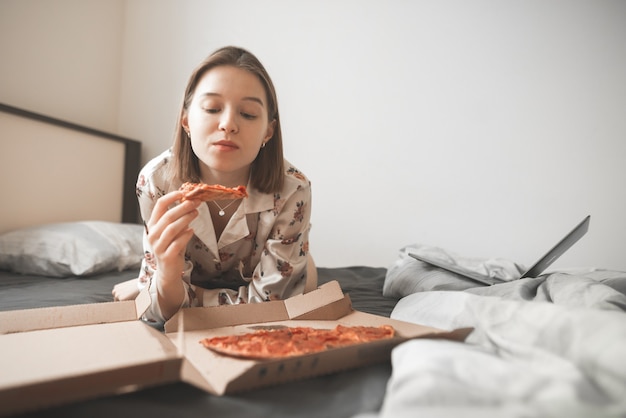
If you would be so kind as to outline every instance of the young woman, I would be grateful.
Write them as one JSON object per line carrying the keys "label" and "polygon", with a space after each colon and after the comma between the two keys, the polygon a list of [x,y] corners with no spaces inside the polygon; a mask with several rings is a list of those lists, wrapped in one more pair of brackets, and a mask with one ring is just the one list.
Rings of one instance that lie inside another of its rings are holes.
{"label": "young woman", "polygon": [[[255,56],[242,48],[226,47],[215,51],[193,71],[185,91],[183,103],[178,120],[173,147],[149,162],[140,172],[137,189],[141,213],[146,225],[144,240],[145,254],[139,278],[139,288],[149,286],[153,302],[145,318],[162,323],[183,307],[260,302],[290,297],[315,287],[317,275],[309,253],[309,237],[311,201],[310,183],[302,173],[283,158],[281,129],[275,89],[269,75]],[[228,187],[247,186],[249,196],[245,199],[204,202],[187,200],[180,203],[182,193],[177,189],[186,181],[222,185]],[[126,299],[134,293],[127,285],[117,285],[113,292],[116,299]]]}

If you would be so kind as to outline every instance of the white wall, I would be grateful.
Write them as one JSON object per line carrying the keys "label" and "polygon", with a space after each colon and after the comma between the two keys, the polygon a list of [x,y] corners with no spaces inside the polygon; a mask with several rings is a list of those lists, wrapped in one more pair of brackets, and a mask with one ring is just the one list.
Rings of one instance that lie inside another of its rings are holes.
{"label": "white wall", "polygon": [[136,137],[148,132],[151,141],[145,152],[152,155],[169,145],[176,111],[188,73],[199,60],[216,48],[231,43],[249,48],[266,64],[278,89],[288,158],[308,174],[314,183],[313,252],[321,266],[360,264],[387,266],[403,245],[416,242],[438,245],[466,255],[506,257],[529,264],[587,214],[593,215],[590,233],[555,266],[598,266],[626,269],[626,228],[625,213],[626,99],[626,2],[598,1],[501,2],[493,1],[322,1],[310,2],[237,0],[167,2],[129,1],[125,57],[121,126]]}
{"label": "white wall", "polygon": [[[177,1],[125,0],[123,37],[117,125],[109,130],[144,140],[144,160],[170,145],[176,110],[189,72],[205,55],[225,44],[241,45],[253,51],[266,65],[278,90],[287,156],[312,179],[314,188],[312,250],[320,266],[370,265],[388,266],[401,246],[415,242],[437,245],[467,256],[510,258],[528,265],[587,214],[593,215],[589,234],[556,263],[555,267],[596,266],[626,270],[625,168],[626,144],[626,2],[618,0],[482,1],[327,0],[303,3],[286,0]],[[18,82],[27,83],[16,70],[11,72]],[[52,68],[52,79],[62,76],[59,69]],[[107,114],[112,108],[103,103],[101,107]]]}
{"label": "white wall", "polygon": [[0,0],[0,102],[99,129],[115,132],[117,128],[120,96],[121,58],[120,52],[123,41],[124,11],[124,0]]}

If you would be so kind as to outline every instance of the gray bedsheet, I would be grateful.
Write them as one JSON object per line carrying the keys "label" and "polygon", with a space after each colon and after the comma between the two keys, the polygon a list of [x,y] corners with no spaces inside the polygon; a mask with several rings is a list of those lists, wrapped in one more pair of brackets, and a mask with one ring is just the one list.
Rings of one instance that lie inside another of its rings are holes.
{"label": "gray bedsheet", "polygon": [[[384,363],[252,391],[232,396],[213,396],[184,383],[168,384],[122,395],[105,397],[46,410],[23,416],[108,417],[137,415],[155,417],[211,417],[351,417],[358,414],[375,413],[381,408],[387,382],[391,374],[391,363]],[[8,310],[85,303],[112,301],[111,290],[114,284],[134,277],[137,272],[131,271],[101,275],[89,278],[49,278],[34,276],[22,276],[0,271],[0,310]],[[350,296],[356,310],[389,317],[398,299],[385,297],[381,293],[387,269],[366,267],[348,267],[344,268],[318,268],[320,284],[336,279]]]}

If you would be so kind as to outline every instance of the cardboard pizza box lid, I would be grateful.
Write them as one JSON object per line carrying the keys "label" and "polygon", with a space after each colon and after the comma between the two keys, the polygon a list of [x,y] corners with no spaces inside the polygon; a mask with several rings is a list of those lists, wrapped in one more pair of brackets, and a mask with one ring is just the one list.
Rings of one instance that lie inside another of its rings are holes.
{"label": "cardboard pizza box lid", "polygon": [[142,293],[135,301],[101,303],[0,312],[0,403],[0,415],[6,415],[129,390],[151,385],[180,380],[181,354],[163,333],[137,320],[146,308],[146,293]]}
{"label": "cardboard pizza box lid", "polygon": [[[216,395],[221,395],[335,372],[346,369],[389,360],[391,349],[407,339],[429,337],[463,340],[468,333],[452,333],[429,327],[404,322],[353,310],[349,297],[343,294],[338,282],[329,282],[312,292],[285,300],[260,304],[219,307],[190,308],[182,310],[165,325],[166,334],[185,356],[185,362],[181,375],[182,380]],[[244,359],[221,355],[205,348],[199,343],[204,338],[250,332],[260,328],[288,326],[300,326],[331,329],[339,324],[349,326],[363,325],[369,326],[392,325],[398,335],[392,339],[329,350],[325,352],[290,358],[271,360]]]}

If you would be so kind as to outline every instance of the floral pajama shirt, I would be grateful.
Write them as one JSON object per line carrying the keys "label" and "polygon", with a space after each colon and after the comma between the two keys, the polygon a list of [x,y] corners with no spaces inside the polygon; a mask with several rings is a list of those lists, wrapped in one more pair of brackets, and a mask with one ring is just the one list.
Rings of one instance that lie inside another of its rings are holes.
{"label": "floral pajama shirt", "polygon": [[[199,215],[191,224],[194,234],[186,249],[184,270],[182,277],[187,290],[185,299],[181,307],[247,303],[259,302],[286,298],[303,292],[306,281],[311,207],[311,193],[310,182],[301,172],[285,161],[286,176],[283,188],[279,193],[271,194],[261,193],[248,185],[248,198],[243,199],[217,242],[208,205],[199,206]],[[141,170],[137,184],[137,192],[142,218],[147,221],[158,198],[179,188],[181,183],[172,181],[167,174],[172,155],[170,149],[152,160]],[[139,277],[140,288],[149,286],[153,303],[144,316],[147,321],[164,322],[157,300],[155,277],[156,266],[151,249],[144,234],[144,256]],[[195,294],[196,285],[204,288],[202,301]]]}

